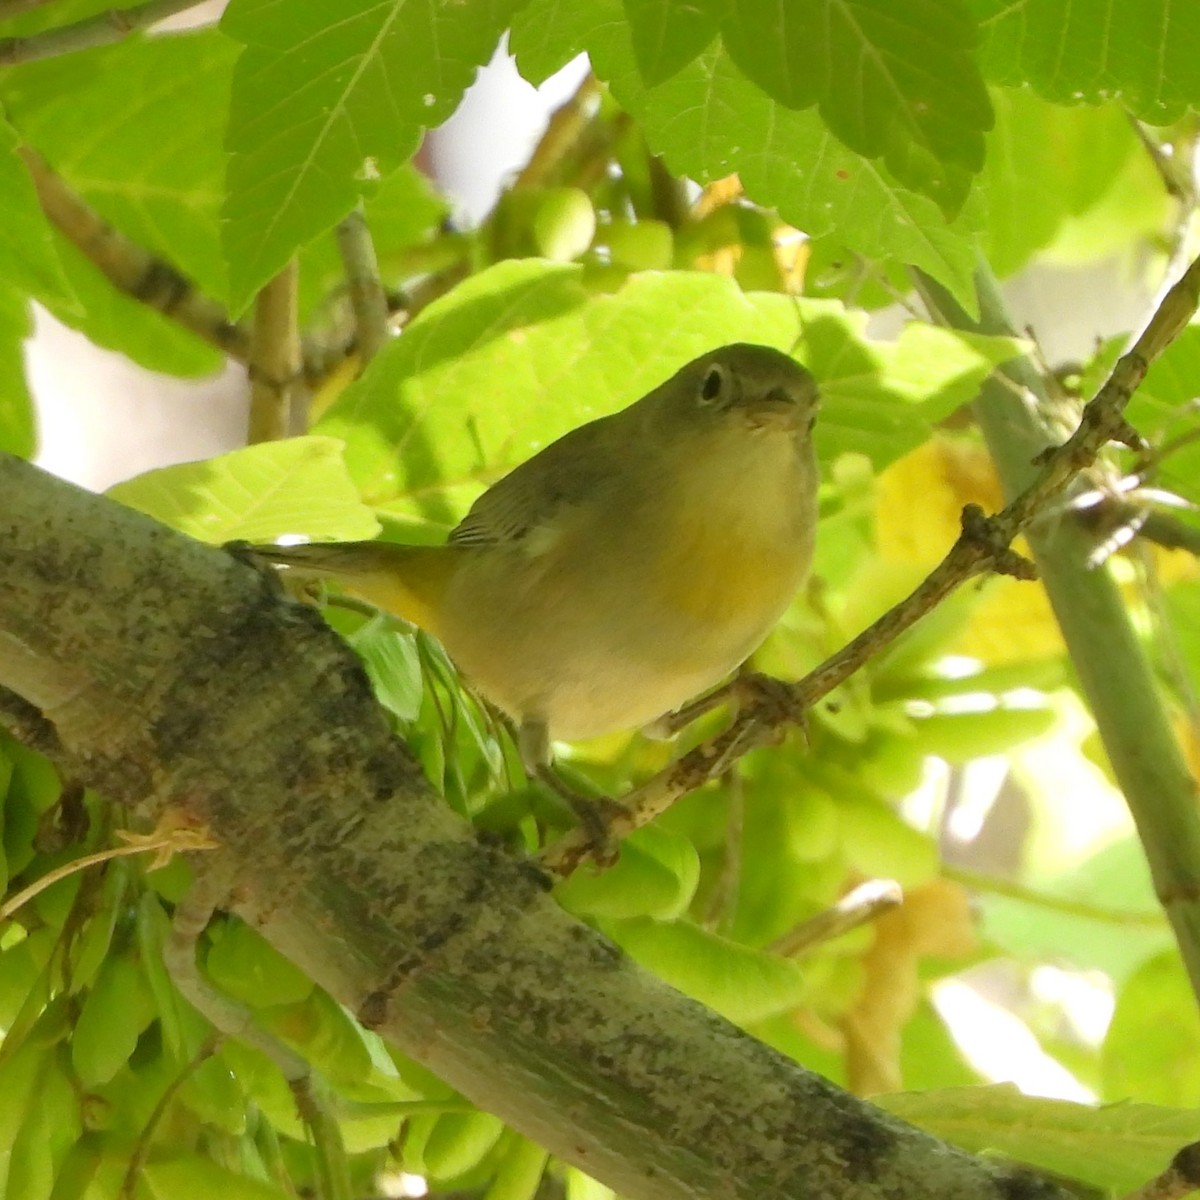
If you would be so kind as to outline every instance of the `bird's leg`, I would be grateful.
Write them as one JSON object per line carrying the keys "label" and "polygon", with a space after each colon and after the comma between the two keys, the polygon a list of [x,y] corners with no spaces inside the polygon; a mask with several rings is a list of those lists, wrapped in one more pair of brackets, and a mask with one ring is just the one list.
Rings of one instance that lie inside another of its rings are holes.
{"label": "bird's leg", "polygon": [[542,782],[567,803],[575,814],[588,841],[588,855],[600,866],[609,866],[617,859],[618,849],[611,828],[614,817],[625,813],[621,806],[609,798],[585,796],[571,787],[561,776],[554,766],[547,726],[544,721],[526,718],[519,727],[518,747],[527,773]]}

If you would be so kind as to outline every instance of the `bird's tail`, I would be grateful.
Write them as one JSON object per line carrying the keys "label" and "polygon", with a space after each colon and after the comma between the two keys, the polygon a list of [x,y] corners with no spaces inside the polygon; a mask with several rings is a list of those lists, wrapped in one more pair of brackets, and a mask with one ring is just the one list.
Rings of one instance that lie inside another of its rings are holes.
{"label": "bird's tail", "polygon": [[378,541],[312,543],[292,546],[254,545],[247,550],[254,557],[285,567],[301,576],[334,582],[346,591],[421,627],[435,636],[439,634],[439,616],[448,582],[457,566],[461,551],[453,546],[411,546]]}

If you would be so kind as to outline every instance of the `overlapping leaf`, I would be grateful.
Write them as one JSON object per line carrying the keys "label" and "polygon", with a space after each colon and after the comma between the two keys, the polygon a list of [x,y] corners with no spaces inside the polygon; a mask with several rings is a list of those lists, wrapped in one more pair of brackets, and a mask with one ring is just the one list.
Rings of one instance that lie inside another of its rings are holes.
{"label": "overlapping leaf", "polygon": [[1179,118],[1187,107],[1200,104],[1200,6],[1189,0],[1022,0],[970,0],[983,35],[981,58],[985,74],[993,81],[1013,86],[1030,85],[1044,97],[1063,104],[1119,99],[1138,116],[1152,124],[1166,125]]}
{"label": "overlapping leaf", "polygon": [[364,183],[388,174],[412,155],[424,128],[448,117],[480,64],[488,59],[519,0],[468,0],[450,5],[433,0],[322,0],[303,6],[275,0],[233,0],[221,24],[224,32],[246,45],[235,70],[227,147],[231,151],[225,233],[234,307],[239,307],[302,245],[343,217],[354,204]]}
{"label": "overlapping leaf", "polygon": [[801,5],[778,0],[731,0],[729,15],[721,25],[724,44],[737,66],[769,96],[792,109],[817,104],[830,129],[851,149],[868,158],[882,157],[893,175],[905,185],[931,197],[947,212],[957,212],[983,159],[983,135],[993,122],[989,102],[973,54],[977,30],[959,0],[912,0],[902,5],[890,0],[816,0]]}

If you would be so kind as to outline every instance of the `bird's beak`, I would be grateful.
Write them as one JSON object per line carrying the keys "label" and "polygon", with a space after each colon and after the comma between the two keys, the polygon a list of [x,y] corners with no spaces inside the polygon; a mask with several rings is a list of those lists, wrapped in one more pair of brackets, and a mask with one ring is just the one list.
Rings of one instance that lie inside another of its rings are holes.
{"label": "bird's beak", "polygon": [[802,406],[795,398],[783,391],[777,389],[744,402],[743,406],[747,423],[753,428],[769,428],[789,432],[799,430],[805,422],[804,414],[809,406]]}

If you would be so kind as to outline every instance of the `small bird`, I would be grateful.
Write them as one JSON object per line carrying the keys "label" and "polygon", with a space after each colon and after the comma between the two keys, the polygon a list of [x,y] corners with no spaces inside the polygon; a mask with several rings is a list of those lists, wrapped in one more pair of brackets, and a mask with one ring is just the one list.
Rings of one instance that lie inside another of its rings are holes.
{"label": "small bird", "polygon": [[328,581],[432,633],[478,692],[515,720],[526,769],[544,777],[551,761],[551,744],[646,726],[726,678],[757,648],[787,607],[807,573],[813,551],[818,476],[812,434],[819,396],[813,375],[785,354],[769,347],[736,343],[703,354],[629,407],[575,428],[484,491],[442,546],[413,546],[377,541],[252,547],[254,555]]}

